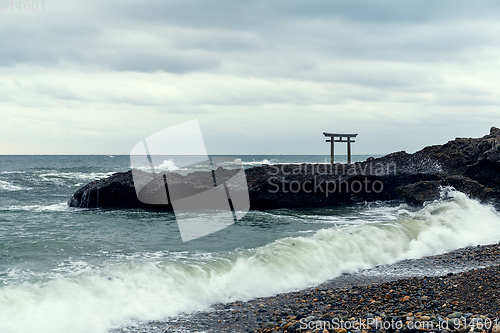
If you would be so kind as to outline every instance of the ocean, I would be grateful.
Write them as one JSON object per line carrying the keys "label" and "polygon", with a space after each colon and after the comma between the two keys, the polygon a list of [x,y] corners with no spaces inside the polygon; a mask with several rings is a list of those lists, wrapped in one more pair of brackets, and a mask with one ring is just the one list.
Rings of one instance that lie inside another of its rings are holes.
{"label": "ocean", "polygon": [[[74,192],[88,182],[131,169],[129,156],[100,156],[0,156],[0,333],[102,333],[147,321],[174,317],[180,314],[208,309],[213,304],[256,298],[313,286],[343,274],[403,260],[447,252],[461,247],[500,242],[500,215],[492,206],[483,205],[449,188],[447,197],[417,209],[400,202],[375,202],[311,209],[251,211],[235,224],[210,235],[183,243],[173,213],[135,209],[83,209],[69,208],[66,203]],[[245,168],[272,163],[328,163],[329,155],[233,156],[241,159]],[[353,161],[364,161],[368,156],[353,156]],[[178,169],[170,160],[164,164],[172,170]],[[339,156],[337,160],[345,162],[345,157]]]}

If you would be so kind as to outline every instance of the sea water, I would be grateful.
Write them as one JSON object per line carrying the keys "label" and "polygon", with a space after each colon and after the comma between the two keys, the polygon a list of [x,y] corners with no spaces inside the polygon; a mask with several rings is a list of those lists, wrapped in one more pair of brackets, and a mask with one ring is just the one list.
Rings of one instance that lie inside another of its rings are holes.
{"label": "sea water", "polygon": [[[88,182],[130,169],[129,156],[0,156],[0,332],[4,333],[80,333],[101,333],[137,322],[170,318],[179,314],[207,309],[211,304],[250,299],[313,286],[342,274],[410,258],[442,253],[465,246],[500,242],[500,215],[490,206],[481,204],[452,189],[446,189],[446,196],[419,209],[411,208],[400,202],[377,202],[312,209],[252,211],[233,225],[213,234],[187,242],[182,241],[173,213],[132,209],[77,209],[67,207],[66,202],[77,189]],[[281,156],[237,156],[245,168],[272,163],[326,163],[330,156]],[[180,169],[168,159],[161,168],[173,170]],[[353,156],[353,161],[364,160],[369,156]]]}

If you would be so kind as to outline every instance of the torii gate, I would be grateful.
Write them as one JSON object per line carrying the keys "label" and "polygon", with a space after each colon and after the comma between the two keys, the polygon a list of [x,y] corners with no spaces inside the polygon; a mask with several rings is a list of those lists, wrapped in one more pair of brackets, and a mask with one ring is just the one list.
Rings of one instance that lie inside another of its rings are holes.
{"label": "torii gate", "polygon": [[[334,162],[334,142],[346,142],[347,144],[347,152],[348,164],[352,163],[351,162],[351,142],[354,143],[355,141],[350,139],[355,137],[359,134],[336,134],[323,132],[323,133],[326,137],[330,137],[330,139],[325,141],[327,142],[331,142],[331,158],[330,163],[333,164]],[[338,140],[334,139],[338,137]],[[344,141],[343,138],[347,138]]]}

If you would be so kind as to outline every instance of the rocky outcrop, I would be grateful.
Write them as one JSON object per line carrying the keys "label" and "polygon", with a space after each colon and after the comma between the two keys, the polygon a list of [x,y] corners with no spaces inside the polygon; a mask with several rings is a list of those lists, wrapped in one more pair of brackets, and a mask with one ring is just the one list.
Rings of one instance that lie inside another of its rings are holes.
{"label": "rocky outcrop", "polygon": [[[116,173],[107,178],[94,181],[84,186],[76,191],[68,202],[69,207],[90,208],[155,208],[155,205],[148,205],[144,204],[138,200],[135,189],[131,170],[123,173]],[[168,207],[160,207],[157,209],[168,209]]]}
{"label": "rocky outcrop", "polygon": [[411,158],[428,160],[438,164],[446,178],[430,182],[423,181],[403,186],[397,189],[399,196],[408,203],[421,206],[424,202],[434,200],[439,197],[439,188],[446,186],[450,186],[456,189],[484,202],[494,202],[497,206],[500,196],[500,129],[492,127],[489,134],[481,138],[458,138],[445,144],[427,147],[413,154]]}
{"label": "rocky outcrop", "polygon": [[483,202],[488,202],[494,200],[496,196],[495,191],[469,178],[461,176],[451,176],[440,180],[432,181],[422,181],[397,188],[396,190],[399,196],[412,205],[420,206],[427,202],[433,201],[439,199],[442,194],[442,188],[451,187],[461,192],[468,194],[471,198],[479,200]]}
{"label": "rocky outcrop", "polygon": [[[492,127],[489,135],[479,138],[458,138],[445,144],[427,147],[413,154],[402,152],[393,153],[377,159],[370,158],[366,161],[352,164],[308,164],[266,165],[245,170],[251,209],[262,210],[276,208],[318,207],[367,201],[403,199],[410,204],[419,205],[439,198],[441,187],[451,186],[473,197],[486,202],[498,200],[500,191],[500,129]],[[171,210],[172,206],[168,204],[146,204],[138,200],[131,171],[115,174],[107,178],[92,182],[77,190],[68,203],[71,207],[102,208],[142,208]],[[165,184],[184,193],[200,193],[213,187],[215,182],[212,172],[194,172],[187,175],[171,173],[160,174],[147,186],[141,189],[141,197],[149,198],[147,202],[165,192]],[[218,168],[214,173],[230,179],[235,171]],[[232,193],[246,190],[246,186],[233,184]],[[151,175],[134,170],[134,176],[152,177]]]}

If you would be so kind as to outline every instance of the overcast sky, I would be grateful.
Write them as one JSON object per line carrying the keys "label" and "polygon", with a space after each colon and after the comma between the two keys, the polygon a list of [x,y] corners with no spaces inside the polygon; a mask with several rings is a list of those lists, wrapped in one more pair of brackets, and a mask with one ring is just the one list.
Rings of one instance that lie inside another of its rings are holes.
{"label": "overcast sky", "polygon": [[[134,145],[145,137],[170,126],[194,119],[199,122],[209,154],[329,154],[329,145],[322,136],[323,131],[358,133],[353,154],[382,154],[402,150],[412,152],[431,144],[441,144],[456,137],[478,137],[488,133],[491,126],[500,126],[500,1],[400,1],[325,1],[256,1],[156,0],[77,1],[47,0],[43,4],[38,0],[39,10],[0,10],[0,154],[128,154]],[[346,148],[340,146],[336,150],[340,155]]]}

